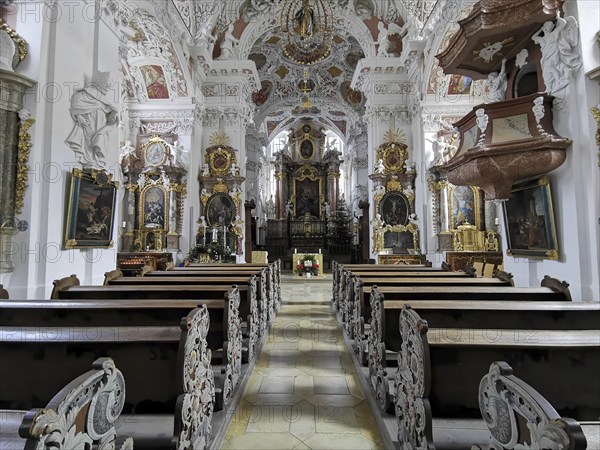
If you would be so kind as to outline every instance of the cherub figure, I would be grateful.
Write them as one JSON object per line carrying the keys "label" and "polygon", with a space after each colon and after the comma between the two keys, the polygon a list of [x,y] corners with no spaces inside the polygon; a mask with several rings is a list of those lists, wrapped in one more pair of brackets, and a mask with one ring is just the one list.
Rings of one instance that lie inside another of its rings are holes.
{"label": "cherub figure", "polygon": [[210,176],[210,169],[208,164],[206,162],[203,166],[202,172],[202,176],[206,177]]}

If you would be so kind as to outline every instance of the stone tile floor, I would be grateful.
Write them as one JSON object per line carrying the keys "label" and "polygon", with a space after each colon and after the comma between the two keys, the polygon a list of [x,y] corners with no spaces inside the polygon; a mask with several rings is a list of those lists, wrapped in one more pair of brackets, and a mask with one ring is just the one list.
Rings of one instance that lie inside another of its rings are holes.
{"label": "stone tile floor", "polygon": [[383,445],[373,416],[357,377],[353,363],[331,307],[332,275],[326,275],[324,279],[298,279],[288,275],[282,275],[283,303],[261,352],[232,419],[221,449],[381,449]]}

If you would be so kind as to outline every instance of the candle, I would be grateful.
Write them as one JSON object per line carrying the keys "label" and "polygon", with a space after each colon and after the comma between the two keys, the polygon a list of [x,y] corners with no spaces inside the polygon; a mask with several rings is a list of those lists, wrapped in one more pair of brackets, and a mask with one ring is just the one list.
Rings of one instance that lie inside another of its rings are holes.
{"label": "candle", "polygon": [[321,249],[319,247],[319,254],[321,254]]}
{"label": "candle", "polygon": [[295,247],[294,251],[295,255],[297,253],[297,249]]}
{"label": "candle", "polygon": [[496,226],[499,225],[499,219],[496,217],[494,221],[494,222]]}
{"label": "candle", "polygon": [[122,223],[122,227],[125,228],[126,228],[126,221],[123,221]]}

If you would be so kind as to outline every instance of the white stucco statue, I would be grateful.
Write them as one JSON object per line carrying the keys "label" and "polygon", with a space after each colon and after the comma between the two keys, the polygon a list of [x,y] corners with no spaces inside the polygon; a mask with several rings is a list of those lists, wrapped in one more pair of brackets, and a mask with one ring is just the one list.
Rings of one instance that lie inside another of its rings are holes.
{"label": "white stucco statue", "polygon": [[506,58],[502,58],[501,72],[493,72],[489,74],[487,79],[489,90],[489,98],[491,102],[499,102],[505,100],[506,93],[507,87],[507,77],[505,68],[506,62]]}
{"label": "white stucco statue", "polygon": [[210,171],[209,166],[206,162],[203,166],[202,172],[202,176],[206,177],[210,176]]}
{"label": "white stucco statue", "polygon": [[122,146],[120,150],[120,154],[119,163],[122,163],[125,158],[129,155],[136,156],[135,153],[135,147],[132,145],[131,140],[126,140],[125,145]]}
{"label": "white stucco statue", "polygon": [[16,50],[16,46],[13,40],[6,31],[0,29],[0,69],[12,72],[14,71],[13,66],[13,61],[15,56]]}
{"label": "white stucco statue", "polygon": [[542,73],[547,93],[554,95],[564,89],[576,74],[582,64],[579,46],[579,28],[576,20],[572,15],[562,19],[557,12],[556,24],[549,20],[531,37],[534,42],[540,45],[542,55],[541,59]]}
{"label": "white stucco statue", "polygon": [[376,169],[375,167],[375,172],[379,174],[384,174],[385,172],[385,166],[382,159],[378,159]]}
{"label": "white stucco statue", "polygon": [[230,174],[231,176],[235,176],[239,175],[239,167],[234,163],[232,163],[230,169]]}
{"label": "white stucco statue", "polygon": [[221,60],[235,59],[236,57],[235,47],[239,44],[239,40],[233,36],[234,23],[231,23],[226,31],[222,42],[220,46],[221,52],[220,56],[215,59]]}
{"label": "white stucco statue", "polygon": [[83,168],[102,168],[106,166],[105,153],[108,148],[109,142],[108,136],[110,132],[118,124],[118,111],[106,101],[105,96],[109,89],[109,74],[104,72],[97,72],[90,82],[86,83],[83,89],[75,91],[71,98],[70,112],[74,125],[65,142],[74,152],[77,160],[82,164]]}
{"label": "white stucco statue", "polygon": [[435,141],[429,141],[432,142],[432,147],[434,158],[431,167],[434,167],[445,163],[446,161],[445,154],[446,156],[446,147],[447,145],[442,136],[440,134]]}

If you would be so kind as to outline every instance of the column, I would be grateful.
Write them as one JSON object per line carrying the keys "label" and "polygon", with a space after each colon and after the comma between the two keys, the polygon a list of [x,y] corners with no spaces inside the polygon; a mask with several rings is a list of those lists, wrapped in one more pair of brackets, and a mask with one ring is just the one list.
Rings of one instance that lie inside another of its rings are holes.
{"label": "column", "polygon": [[[414,160],[414,156],[418,150],[415,146],[411,124],[414,116],[418,111],[419,98],[418,81],[418,72],[407,67],[400,58],[391,57],[360,60],[356,68],[351,87],[361,91],[366,97],[365,107],[366,111],[364,118],[367,125],[368,143],[368,173],[373,175],[376,151],[379,146],[387,142],[394,142],[403,139],[408,146],[409,160]],[[370,213],[366,216],[364,224],[372,236],[372,229],[371,220],[376,216],[374,201]],[[372,199],[374,195],[374,182],[369,178],[368,183],[368,198]],[[377,259],[377,254],[372,252],[369,245],[370,258]],[[420,189],[420,182],[415,185]]]}
{"label": "column", "polygon": [[252,247],[253,241],[252,237],[251,220],[251,212],[256,206],[253,199],[244,203],[245,233],[244,231],[245,241],[245,259],[246,263],[252,263]]}
{"label": "column", "polygon": [[339,196],[339,178],[340,176],[339,171],[335,172],[332,171],[328,173],[327,177],[327,181],[328,185],[327,187],[329,195],[330,209],[333,215],[337,209],[337,203]]}
{"label": "column", "polygon": [[24,186],[18,186],[17,179],[17,165],[19,158],[19,121],[18,112],[23,108],[23,97],[25,90],[33,86],[35,82],[19,74],[0,69],[0,200],[0,273],[13,272],[14,266],[11,258],[12,236],[15,232],[16,201],[18,190],[24,190]]}

